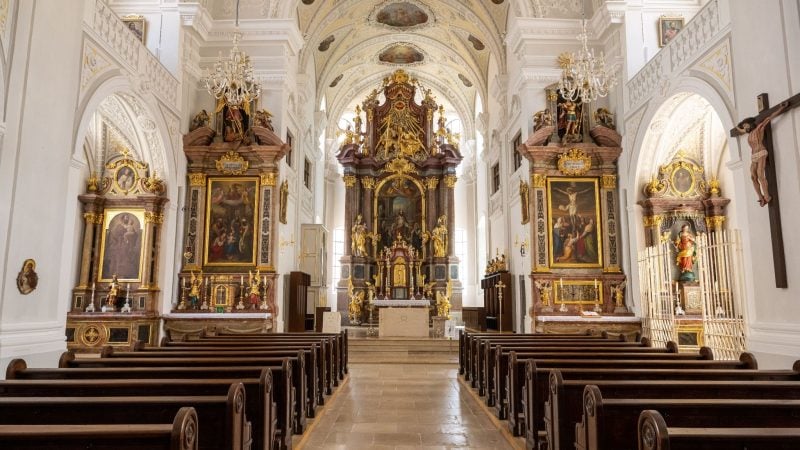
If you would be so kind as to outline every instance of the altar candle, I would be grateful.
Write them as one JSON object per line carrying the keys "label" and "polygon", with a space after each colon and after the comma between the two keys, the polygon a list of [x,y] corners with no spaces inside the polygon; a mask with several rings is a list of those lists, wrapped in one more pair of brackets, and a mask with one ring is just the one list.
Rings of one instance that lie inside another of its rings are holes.
{"label": "altar candle", "polygon": [[243,275],[241,275],[240,278],[240,285],[244,286],[243,285]]}
{"label": "altar candle", "polygon": [[560,278],[560,287],[563,291],[563,278]]}
{"label": "altar candle", "polygon": [[187,287],[186,286],[186,279],[185,277],[181,280],[183,280],[183,288]]}
{"label": "altar candle", "polygon": [[596,290],[598,286],[597,281],[598,280],[594,279],[594,287]]}

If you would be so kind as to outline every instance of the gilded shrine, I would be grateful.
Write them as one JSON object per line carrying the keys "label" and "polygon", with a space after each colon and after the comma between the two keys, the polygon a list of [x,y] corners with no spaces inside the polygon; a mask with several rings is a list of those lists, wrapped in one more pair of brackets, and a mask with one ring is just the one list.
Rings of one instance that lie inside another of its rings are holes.
{"label": "gilded shrine", "polygon": [[[357,107],[353,126],[348,128],[337,158],[344,169],[345,201],[345,254],[341,260],[341,281],[338,287],[338,310],[350,310],[351,298],[375,298],[383,300],[427,300],[432,303],[438,293],[452,292],[451,309],[461,310],[461,287],[458,281],[458,263],[451,240],[454,232],[454,188],[457,182],[456,169],[462,158],[457,145],[457,138],[445,126],[444,109],[437,105],[430,91],[403,70],[398,70],[384,79],[380,90],[375,90]],[[350,323],[368,321],[367,307],[351,311]]]}

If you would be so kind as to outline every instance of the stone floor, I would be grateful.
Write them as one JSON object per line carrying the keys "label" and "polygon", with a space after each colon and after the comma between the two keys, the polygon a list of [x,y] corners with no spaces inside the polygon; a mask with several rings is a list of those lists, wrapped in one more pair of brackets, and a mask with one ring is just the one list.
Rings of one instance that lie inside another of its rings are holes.
{"label": "stone floor", "polygon": [[298,444],[301,449],[394,449],[447,449],[456,448],[513,449],[500,430],[468,390],[457,380],[457,366],[450,364],[349,364],[349,379],[345,385],[340,387],[333,400],[325,405],[320,416]]}

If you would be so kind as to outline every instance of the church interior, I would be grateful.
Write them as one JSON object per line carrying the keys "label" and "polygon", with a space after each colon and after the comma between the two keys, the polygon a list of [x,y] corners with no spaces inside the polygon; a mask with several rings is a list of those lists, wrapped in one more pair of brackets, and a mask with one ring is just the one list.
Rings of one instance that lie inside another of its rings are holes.
{"label": "church interior", "polygon": [[789,449],[800,443],[800,253],[800,216],[791,212],[800,200],[800,0],[70,0],[0,0],[0,368],[0,443],[5,448],[284,448]]}

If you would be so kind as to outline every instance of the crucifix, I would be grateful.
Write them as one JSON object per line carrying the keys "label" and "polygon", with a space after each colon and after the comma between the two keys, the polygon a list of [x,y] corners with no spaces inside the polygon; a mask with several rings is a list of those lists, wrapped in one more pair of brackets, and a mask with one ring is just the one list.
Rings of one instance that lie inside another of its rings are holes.
{"label": "crucifix", "polygon": [[768,94],[764,93],[757,97],[759,114],[754,117],[744,119],[734,128],[730,130],[730,137],[738,137],[747,133],[747,139],[752,151],[751,158],[751,178],[761,206],[768,205],[771,233],[771,239],[776,287],[787,289],[788,285],[780,215],[779,198],[776,182],[776,176],[774,152],[771,133],[770,122],[784,112],[800,105],[800,93],[774,107],[769,106]]}

